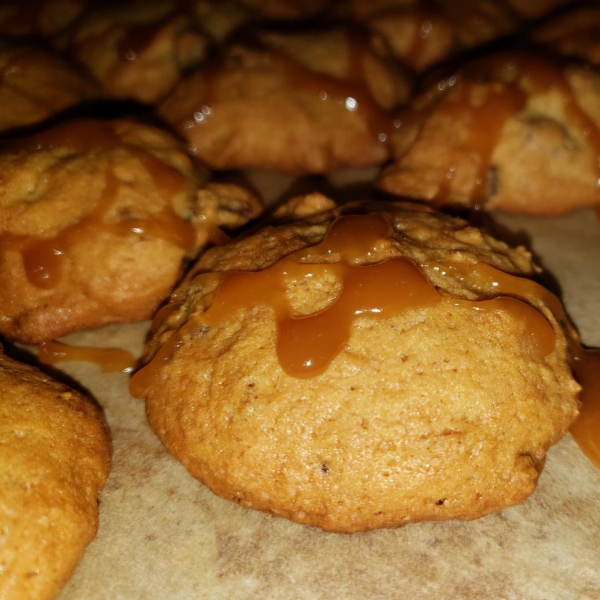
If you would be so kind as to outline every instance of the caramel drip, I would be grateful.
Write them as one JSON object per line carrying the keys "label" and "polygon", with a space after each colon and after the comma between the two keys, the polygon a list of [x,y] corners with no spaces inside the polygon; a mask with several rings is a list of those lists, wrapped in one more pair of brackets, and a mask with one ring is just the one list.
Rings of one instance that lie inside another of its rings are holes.
{"label": "caramel drip", "polygon": [[[192,249],[196,244],[197,233],[193,225],[177,215],[171,207],[166,207],[159,213],[148,218],[128,218],[112,221],[106,218],[117,198],[121,183],[112,170],[108,168],[102,195],[90,213],[52,237],[42,238],[32,235],[0,234],[0,249],[21,251],[26,276],[31,283],[41,288],[53,288],[60,279],[62,261],[69,255],[72,247],[88,238],[93,231],[105,231],[119,236],[138,235],[147,235],[164,240],[184,250]],[[90,120],[83,120],[63,125],[17,143],[15,148],[32,152],[56,147],[67,148],[76,153],[87,153],[117,145],[121,143],[110,123]],[[183,177],[176,169],[163,163],[151,154],[136,146],[124,144],[128,151],[140,161],[153,179],[157,190],[166,198],[173,198],[184,186]]]}
{"label": "caramel drip", "polygon": [[[298,318],[278,314],[277,354],[281,366],[288,375],[305,378],[323,374],[333,359],[343,348],[350,336],[352,323],[356,317],[367,315],[380,319],[389,318],[410,309],[432,306],[440,301],[439,295],[431,284],[417,267],[406,259],[394,258],[387,261],[367,266],[351,266],[340,262],[340,275],[344,286],[339,297],[328,309],[316,314]],[[320,265],[311,269],[309,276],[324,268]]]}
{"label": "caramel drip", "polygon": [[[457,76],[453,76],[438,85],[439,91],[453,95],[423,111],[413,111],[413,116],[423,123],[432,109],[452,120],[468,124],[467,138],[455,144],[452,151],[445,151],[448,159],[440,186],[433,201],[441,205],[451,196],[453,179],[460,179],[462,170],[470,174],[475,163],[474,187],[471,192],[471,203],[476,206],[481,204],[493,191],[488,190],[487,179],[492,156],[508,120],[524,108],[529,94],[538,95],[555,91],[561,103],[565,116],[573,125],[581,130],[596,156],[596,177],[600,181],[600,130],[596,124],[581,108],[567,79],[559,67],[552,62],[530,55],[515,53],[498,53],[472,62]],[[488,83],[487,89],[481,88],[480,83]]]}
{"label": "caramel drip", "polygon": [[[477,302],[442,297],[428,280],[421,269],[405,258],[394,258],[368,265],[358,265],[358,259],[371,258],[390,231],[390,224],[378,214],[358,216],[342,216],[333,223],[323,241],[316,246],[292,253],[264,270],[256,272],[207,273],[196,276],[191,285],[218,284],[214,293],[205,296],[205,312],[186,323],[160,348],[154,359],[131,378],[130,392],[137,397],[144,397],[163,364],[169,361],[185,339],[216,327],[235,311],[268,305],[275,313],[277,324],[277,354],[281,368],[290,376],[301,378],[313,377],[323,373],[348,341],[352,323],[359,315],[382,320],[410,309],[417,309],[445,302],[462,305],[480,311],[492,311],[502,313],[522,323],[535,352],[542,358],[553,351],[555,340],[553,327],[535,308],[515,298],[497,297]],[[340,294],[330,305],[317,313],[299,316],[293,314],[285,293],[285,277],[308,280],[328,272],[343,284]],[[165,320],[165,314],[159,316],[159,327]]]}
{"label": "caramel drip", "polygon": [[39,346],[38,357],[41,363],[51,365],[61,362],[74,361],[80,361],[91,362],[99,365],[104,372],[124,372],[128,373],[132,371],[136,363],[134,356],[126,350],[114,348],[99,348],[93,347],[73,346],[56,341],[44,342]]}
{"label": "caramel drip", "polygon": [[[474,283],[477,289],[485,293],[493,290],[503,294],[512,294],[530,301],[537,299],[547,305],[558,322],[566,327],[571,367],[576,378],[582,387],[580,398],[582,403],[579,416],[570,429],[572,435],[583,451],[596,466],[600,467],[600,440],[598,436],[600,429],[600,350],[583,348],[578,338],[567,321],[562,304],[558,298],[548,290],[534,281],[509,274],[482,263],[471,266],[456,263],[450,266],[436,265],[430,262],[429,267],[436,269],[443,275],[453,272],[460,273]],[[540,321],[534,330],[528,328],[529,333],[538,336],[540,343],[547,347],[551,340],[546,337],[545,328]]]}
{"label": "caramel drip", "polygon": [[[371,53],[365,34],[346,35],[349,48],[349,71],[345,78],[341,79],[331,75],[311,70],[281,50],[269,46],[254,37],[246,36],[241,40],[241,45],[250,49],[267,55],[271,61],[284,75],[287,81],[295,88],[331,105],[337,106],[344,112],[355,112],[363,117],[374,140],[386,144],[393,125],[391,113],[379,105],[370,93],[365,66],[365,57]],[[206,123],[207,119],[218,105],[217,83],[223,67],[221,58],[204,70],[207,93],[200,111],[195,111],[193,120],[186,118],[185,122],[196,124]]]}
{"label": "caramel drip", "polygon": [[468,123],[468,137],[448,154],[450,161],[447,166],[445,176],[434,200],[441,205],[445,202],[451,190],[451,180],[456,177],[460,177],[460,171],[464,169],[471,170],[475,164],[474,187],[471,193],[473,204],[480,204],[485,200],[487,193],[487,173],[493,152],[497,145],[507,120],[525,106],[526,97],[518,88],[501,84],[491,89],[482,104],[477,105],[475,96],[481,89],[476,83],[465,81],[445,103],[440,105],[439,112],[451,120]]}
{"label": "caramel drip", "polygon": [[[533,94],[542,94],[554,91],[559,93],[565,115],[574,125],[582,131],[597,157],[600,157],[600,130],[596,124],[582,109],[578,103],[573,90],[562,70],[555,64],[547,60],[540,59],[532,55],[512,53],[500,53],[485,59],[481,65],[479,61],[472,64],[470,68],[471,76],[477,76],[478,72],[484,71],[496,73],[507,77],[522,89]],[[599,162],[597,159],[596,166],[600,168]]]}
{"label": "caramel drip", "polygon": [[582,403],[579,416],[570,429],[571,434],[584,453],[600,469],[600,350],[583,349],[576,341],[572,346],[574,353],[572,367],[576,377],[582,387],[580,398]]}
{"label": "caramel drip", "polygon": [[317,245],[300,250],[292,256],[299,261],[316,262],[324,255],[331,259],[343,261],[350,264],[374,260],[374,253],[384,244],[391,233],[391,226],[386,219],[373,215],[366,215],[362,217],[350,216],[343,216],[336,220],[329,229],[323,241]]}
{"label": "caramel drip", "polygon": [[475,287],[480,293],[488,295],[506,295],[525,299],[531,302],[538,300],[547,305],[559,323],[564,320],[565,316],[561,301],[551,292],[541,285],[531,279],[510,274],[485,263],[479,263],[472,265],[454,262],[444,265],[429,261],[421,266],[434,269],[443,276],[451,274],[463,280],[468,279],[471,286]]}

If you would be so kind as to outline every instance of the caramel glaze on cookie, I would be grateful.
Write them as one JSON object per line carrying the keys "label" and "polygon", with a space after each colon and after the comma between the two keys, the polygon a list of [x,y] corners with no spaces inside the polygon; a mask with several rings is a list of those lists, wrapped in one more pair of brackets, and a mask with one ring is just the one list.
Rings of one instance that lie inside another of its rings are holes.
{"label": "caramel glaze on cookie", "polygon": [[231,184],[208,184],[208,171],[193,165],[179,141],[163,130],[127,120],[79,120],[66,122],[32,137],[12,140],[0,150],[0,167],[4,176],[0,202],[0,274],[3,284],[0,293],[0,333],[10,339],[37,344],[70,332],[116,322],[129,322],[149,318],[181,276],[185,261],[194,257],[200,248],[223,237],[220,227],[237,227],[259,213],[260,205],[252,195]]}
{"label": "caramel glaze on cookie", "polygon": [[149,104],[155,103],[162,99],[179,80],[183,73],[200,64],[205,57],[207,41],[198,24],[193,10],[184,10],[186,3],[175,0],[152,0],[143,2],[105,3],[90,7],[65,30],[53,38],[55,45],[89,70],[100,82],[107,98],[130,99]]}
{"label": "caramel glaze on cookie", "polygon": [[437,205],[459,205],[529,214],[555,215],[600,203],[600,109],[600,76],[593,70],[581,65],[561,66],[541,56],[508,52],[490,55],[472,62],[456,73],[438,82],[427,92],[415,100],[410,110],[399,116],[392,142],[395,161],[382,172],[378,185],[384,190],[397,195],[428,200]]}
{"label": "caramel glaze on cookie", "polygon": [[[459,220],[429,211],[389,204],[366,204],[338,210],[323,196],[314,195],[295,202],[305,217],[275,224],[250,237],[205,252],[165,309],[156,317],[143,368],[131,381],[132,394],[146,398],[149,423],[169,451],[217,494],[246,506],[333,531],[355,531],[402,525],[410,521],[475,518],[523,500],[534,490],[547,448],[563,436],[577,413],[579,387],[571,375],[561,303],[527,278],[537,271],[524,248],[513,249]],[[304,203],[322,212],[306,214]]]}

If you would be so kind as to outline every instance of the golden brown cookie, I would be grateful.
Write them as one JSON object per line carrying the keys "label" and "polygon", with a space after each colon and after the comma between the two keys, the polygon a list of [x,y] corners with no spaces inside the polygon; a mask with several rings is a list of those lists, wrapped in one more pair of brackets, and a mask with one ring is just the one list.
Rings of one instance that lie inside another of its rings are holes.
{"label": "golden brown cookie", "polygon": [[40,122],[62,111],[86,101],[98,98],[100,94],[100,88],[92,78],[51,51],[33,45],[12,43],[5,40],[0,42],[0,115],[0,133],[13,129]]}
{"label": "golden brown cookie", "polygon": [[412,206],[367,203],[337,210],[321,195],[295,201],[293,209],[306,217],[294,220],[289,207],[278,216],[281,220],[251,236],[205,252],[166,308],[157,315],[145,359],[150,361],[131,381],[132,394],[146,398],[149,423],[171,454],[218,495],[246,506],[332,531],[359,531],[423,520],[472,519],[524,500],[534,490],[547,448],[563,436],[577,413],[579,388],[569,368],[560,301],[527,277],[537,272],[524,248],[512,249],[463,221]]}
{"label": "golden brown cookie", "polygon": [[398,127],[392,137],[394,161],[382,174],[378,185],[386,191],[401,196],[428,200],[438,205],[446,204],[481,207],[530,214],[556,215],[600,203],[600,167],[600,77],[596,71],[582,65],[561,66],[536,54],[501,53],[482,57],[437,83],[412,103],[410,110],[399,116]]}
{"label": "golden brown cookie", "polygon": [[72,573],[88,545],[95,536],[98,525],[98,494],[104,485],[110,468],[110,436],[101,411],[89,399],[33,368],[16,362],[0,352],[0,386],[2,390],[0,405],[0,528],[2,534],[0,546],[0,597],[4,600],[48,600],[55,597]]}
{"label": "golden brown cookie", "polygon": [[124,3],[101,4],[89,9],[55,40],[57,46],[87,68],[101,82],[107,98],[130,99],[150,104],[157,102],[165,96],[186,71],[196,66],[204,59],[206,50],[206,38],[197,25],[193,13],[181,10],[178,0],[159,0],[138,1]]}
{"label": "golden brown cookie", "polygon": [[185,263],[206,243],[223,241],[219,227],[238,227],[261,210],[255,198],[234,184],[207,184],[208,173],[193,164],[179,141],[161,129],[126,120],[78,120],[66,122],[34,136],[7,142],[0,152],[3,185],[0,194],[0,322],[0,334],[27,343],[39,343],[80,329],[97,327],[112,322],[128,322],[149,318],[179,280]]}
{"label": "golden brown cookie", "polygon": [[409,82],[384,55],[380,54],[363,32],[351,29],[336,28],[324,30],[316,29],[298,33],[282,33],[266,30],[247,32],[231,41],[215,61],[202,67],[177,86],[159,108],[160,114],[189,142],[191,151],[214,168],[223,169],[254,167],[301,173],[320,173],[343,167],[357,167],[381,163],[388,158],[387,135],[392,123],[389,110],[408,98]]}

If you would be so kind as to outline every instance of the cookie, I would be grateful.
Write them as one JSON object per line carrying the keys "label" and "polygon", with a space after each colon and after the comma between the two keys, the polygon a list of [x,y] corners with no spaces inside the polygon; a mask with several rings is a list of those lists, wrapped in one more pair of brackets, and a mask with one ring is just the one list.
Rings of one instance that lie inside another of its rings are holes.
{"label": "cookie", "polygon": [[577,413],[579,387],[570,371],[559,300],[528,278],[538,272],[524,248],[512,249],[464,221],[410,205],[365,203],[338,208],[321,195],[299,199],[278,216],[279,221],[253,235],[204,253],[172,300],[157,316],[144,358],[148,364],[133,376],[130,389],[135,396],[145,398],[149,423],[169,452],[218,495],[245,506],[332,531],[353,532],[426,520],[473,519],[524,500],[534,491],[547,448],[564,435]]}
{"label": "cookie", "polygon": [[148,104],[156,103],[166,95],[181,77],[183,73],[197,66],[205,58],[207,41],[197,24],[192,11],[180,10],[180,4],[175,0],[153,0],[123,3],[103,4],[89,9],[66,30],[55,37],[55,45],[89,70],[101,83],[106,97],[118,99],[135,100]]}
{"label": "cookie", "polygon": [[166,131],[129,120],[72,120],[33,136],[9,141],[0,150],[0,168],[3,174],[3,188],[0,197],[0,276],[3,282],[0,292],[0,333],[9,339],[37,344],[74,331],[116,322],[130,322],[150,318],[181,276],[186,263],[207,243],[223,241],[219,227],[237,227],[259,213],[259,203],[250,193],[230,184],[208,184],[208,171],[193,164],[179,141]]}
{"label": "cookie", "polygon": [[597,205],[600,199],[598,158],[600,154],[600,77],[595,70],[580,64],[562,66],[539,55],[507,52],[484,56],[436,83],[412,104],[411,109],[398,117],[397,128],[391,138],[394,160],[382,173],[378,185],[385,191],[401,196],[427,200],[437,205],[452,205],[501,210],[525,214],[558,215],[581,207]]}
{"label": "cookie", "polygon": [[423,72],[432,66],[454,55],[457,49],[458,41],[453,27],[440,11],[429,7],[404,8],[393,6],[369,15],[367,23],[368,27],[382,36],[387,41],[394,56],[400,61],[419,73]]}
{"label": "cookie", "polygon": [[379,52],[364,32],[342,28],[326,29],[315,28],[304,31],[284,33],[271,30],[245,30],[225,45],[220,55],[179,83],[159,107],[159,113],[189,143],[190,151],[214,169],[259,168],[280,170],[295,173],[321,173],[344,167],[361,167],[384,162],[388,157],[387,136],[393,122],[388,110],[406,101],[410,92],[410,80],[395,67],[383,49]]}
{"label": "cookie", "polygon": [[0,548],[0,597],[6,600],[38,600],[54,598],[72,573],[88,545],[95,536],[98,525],[98,494],[104,485],[110,468],[110,436],[101,411],[90,400],[74,390],[53,380],[33,367],[21,364],[0,353],[0,385],[3,393],[0,402],[0,529],[3,533]]}
{"label": "cookie", "polygon": [[85,73],[49,50],[32,44],[24,44],[6,40],[0,41],[0,104],[2,108],[0,115],[0,133],[41,122],[65,110],[99,97],[101,91],[97,83]]}

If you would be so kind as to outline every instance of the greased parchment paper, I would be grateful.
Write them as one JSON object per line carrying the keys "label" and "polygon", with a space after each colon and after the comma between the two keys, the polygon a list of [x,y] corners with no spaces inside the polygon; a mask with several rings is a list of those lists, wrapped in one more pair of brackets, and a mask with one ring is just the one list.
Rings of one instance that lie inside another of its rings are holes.
{"label": "greased parchment paper", "polygon": [[[112,431],[114,448],[112,474],[101,496],[99,532],[59,600],[238,599],[382,599],[407,598],[600,599],[600,473],[579,450],[570,435],[550,450],[536,493],[525,503],[472,522],[416,523],[394,530],[382,530],[361,534],[332,534],[245,509],[215,496],[166,453],[145,422],[144,403],[128,396],[128,375],[103,373],[92,363],[64,363],[61,367],[90,391],[104,408]],[[527,242],[561,286],[566,307],[587,345],[600,347],[600,225],[591,209],[555,219],[491,215],[496,224]],[[140,353],[147,323],[73,335],[67,341],[78,344],[124,347]]]}

